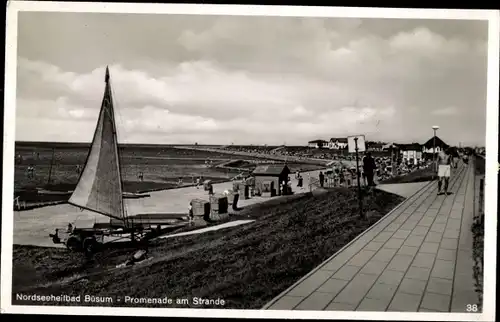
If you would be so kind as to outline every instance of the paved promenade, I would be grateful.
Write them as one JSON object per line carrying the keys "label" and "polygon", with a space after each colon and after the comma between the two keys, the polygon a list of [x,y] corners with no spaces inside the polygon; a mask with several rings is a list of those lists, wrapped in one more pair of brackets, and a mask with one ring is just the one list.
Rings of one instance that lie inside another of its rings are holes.
{"label": "paved promenade", "polygon": [[453,193],[447,196],[437,194],[437,181],[430,182],[413,195],[371,228],[265,306],[264,309],[305,310],[441,312],[455,312],[466,313],[466,304],[477,304],[477,298],[473,288],[472,235],[470,231],[473,215],[474,176],[473,167],[461,164],[458,169],[453,171],[449,190]]}

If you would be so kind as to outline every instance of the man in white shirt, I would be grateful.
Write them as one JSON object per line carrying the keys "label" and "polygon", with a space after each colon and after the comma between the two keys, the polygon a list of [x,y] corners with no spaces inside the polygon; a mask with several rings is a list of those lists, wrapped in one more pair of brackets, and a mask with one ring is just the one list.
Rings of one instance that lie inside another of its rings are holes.
{"label": "man in white shirt", "polygon": [[[447,195],[448,193],[449,180],[451,175],[451,156],[448,149],[443,151],[439,152],[437,160],[438,164],[438,196],[443,194]],[[444,192],[441,192],[443,182],[444,180]]]}

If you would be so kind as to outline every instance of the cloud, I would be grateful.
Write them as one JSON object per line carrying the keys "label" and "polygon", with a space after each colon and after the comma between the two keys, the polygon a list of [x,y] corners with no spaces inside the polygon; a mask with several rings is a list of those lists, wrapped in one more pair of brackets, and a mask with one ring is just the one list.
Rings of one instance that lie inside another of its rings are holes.
{"label": "cloud", "polygon": [[[198,32],[187,30],[182,32],[179,41],[188,51],[204,58],[227,62],[231,66],[248,65],[250,61],[252,66],[260,70],[293,71],[336,80],[367,83],[377,79],[382,82],[394,76],[425,81],[425,78],[442,79],[448,77],[449,68],[457,68],[453,64],[467,57],[478,58],[474,53],[485,54],[485,43],[465,40],[457,37],[446,38],[423,27],[418,27],[412,30],[397,32],[386,38],[374,34],[352,37],[349,33],[342,35],[341,31],[327,27],[324,19],[290,19],[284,20],[267,18],[254,25],[250,33],[247,25],[234,19],[225,19],[217,20],[212,27]],[[422,65],[426,65],[432,73],[422,73]],[[469,67],[466,63],[463,67]]]}
{"label": "cloud", "polygon": [[[128,46],[117,41],[113,50],[122,50],[130,55],[110,62],[90,48],[86,62],[95,61],[91,68],[79,71],[72,58],[46,55],[44,60],[31,56],[27,46],[44,48],[44,42],[36,42],[31,29],[30,44],[20,39],[18,69],[17,139],[62,140],[63,136],[54,131],[55,124],[61,127],[65,140],[88,141],[93,131],[104,88],[104,72],[106,64],[110,66],[120,136],[123,141],[159,143],[232,143],[303,144],[311,139],[365,133],[370,139],[412,141],[425,141],[435,116],[454,112],[457,118],[443,120],[441,134],[445,140],[460,137],[459,130],[466,121],[472,128],[473,140],[484,141],[486,62],[485,41],[478,38],[436,32],[422,25],[376,34],[374,25],[366,28],[366,20],[354,19],[259,18],[243,17],[214,17],[202,24],[198,18],[179,20],[168,31],[168,37],[150,39],[148,34],[142,35],[142,46],[131,32]],[[72,40],[64,38],[57,45],[60,52],[67,52]],[[80,43],[88,37],[101,37],[93,32],[81,31]],[[167,56],[147,60],[159,51]],[[97,23],[89,17],[87,23],[97,30]],[[140,28],[153,29],[146,20]],[[453,110],[439,110],[443,106],[453,106]],[[122,24],[123,32],[130,26]],[[40,121],[34,128],[34,118]],[[79,132],[72,131],[75,123]],[[166,43],[170,51],[162,49]]]}
{"label": "cloud", "polygon": [[[339,122],[336,131],[346,131],[350,127],[372,121],[379,111],[375,108],[343,106],[342,102],[350,102],[350,93],[339,88],[328,91],[315,81],[294,78],[284,79],[254,75],[241,71],[227,71],[207,62],[180,63],[165,76],[157,79],[139,70],[126,70],[121,65],[110,66],[118,122],[126,133],[126,137],[132,139],[138,133],[148,132],[152,135],[188,133],[199,133],[201,137],[218,131],[236,136],[225,140],[233,140],[241,133],[250,134],[255,131],[270,136],[279,134],[306,138],[317,132],[328,135],[331,130],[331,124]],[[22,77],[29,74],[31,83],[44,83],[54,91],[67,92],[66,96],[57,97],[53,100],[40,100],[36,97],[18,99],[17,117],[21,125],[24,118],[45,118],[65,120],[70,124],[77,121],[88,122],[88,130],[81,133],[80,139],[90,135],[93,124],[96,120],[104,86],[103,76],[104,66],[87,74],[68,73],[48,64],[33,62],[21,59],[19,72]],[[379,112],[383,113],[387,110],[382,107]],[[385,118],[393,115],[385,113]],[[22,86],[29,86],[28,81]],[[26,135],[18,132],[20,136]]]}

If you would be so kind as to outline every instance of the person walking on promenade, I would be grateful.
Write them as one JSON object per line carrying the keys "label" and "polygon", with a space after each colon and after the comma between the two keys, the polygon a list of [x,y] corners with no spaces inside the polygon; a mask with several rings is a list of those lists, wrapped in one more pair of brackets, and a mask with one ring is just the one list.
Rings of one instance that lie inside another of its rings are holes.
{"label": "person walking on promenade", "polygon": [[321,188],[323,188],[324,184],[324,181],[325,177],[322,171],[320,171],[319,175],[319,179]]}
{"label": "person walking on promenade", "polygon": [[456,148],[450,148],[449,150],[449,154],[451,158],[451,165],[453,168],[457,168],[458,166],[458,162],[459,156],[458,152]]}
{"label": "person walking on promenade", "polygon": [[298,179],[297,186],[297,187],[302,188],[303,186],[303,178],[301,174],[298,174],[297,181]]}
{"label": "person walking on promenade", "polygon": [[468,164],[468,160],[469,158],[467,154],[468,153],[464,153],[463,160],[464,164],[468,165],[466,164]]}
{"label": "person walking on promenade", "polygon": [[367,177],[365,172],[363,168],[363,170],[361,174],[362,181],[365,186],[367,186]]}
{"label": "person walking on promenade", "polygon": [[374,181],[374,172],[376,168],[376,166],[375,161],[371,155],[371,152],[367,152],[365,157],[363,159],[363,171],[365,175],[367,182],[368,186],[375,186]]}
{"label": "person walking on promenade", "polygon": [[188,219],[190,224],[192,223],[194,219],[194,215],[193,211],[192,202],[189,203],[188,212]]}
{"label": "person walking on promenade", "polygon": [[[437,158],[438,166],[438,195],[446,194],[447,196],[448,192],[449,181],[451,174],[451,157],[449,149],[440,151]],[[444,181],[444,192],[441,190]]]}

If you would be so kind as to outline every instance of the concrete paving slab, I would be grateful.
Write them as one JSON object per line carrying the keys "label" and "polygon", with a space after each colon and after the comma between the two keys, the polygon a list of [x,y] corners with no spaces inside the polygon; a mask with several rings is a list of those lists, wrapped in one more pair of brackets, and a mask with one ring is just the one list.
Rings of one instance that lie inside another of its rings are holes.
{"label": "concrete paving slab", "polygon": [[325,309],[325,310],[330,311],[354,311],[357,305],[345,303],[331,302]]}
{"label": "concrete paving slab", "polygon": [[446,295],[451,296],[452,290],[452,286],[453,284],[451,280],[436,278],[433,277],[428,280],[427,288],[427,292]]}
{"label": "concrete paving slab", "polygon": [[448,295],[439,294],[427,292],[426,293],[423,298],[421,305],[422,308],[435,310],[441,312],[449,312],[450,310],[450,305],[451,297]]}
{"label": "concrete paving slab", "polygon": [[365,274],[380,275],[384,270],[387,265],[387,263],[386,262],[374,261],[370,261],[360,270],[360,274]]}
{"label": "concrete paving slab", "polygon": [[296,287],[290,291],[288,295],[293,296],[308,296],[325,282],[332,276],[332,272],[330,271],[319,270],[311,275],[300,284]]}
{"label": "concrete paving slab", "polygon": [[420,248],[420,252],[424,253],[428,253],[435,254],[438,252],[440,243],[425,242],[423,243],[422,243]]}
{"label": "concrete paving slab", "polygon": [[398,229],[392,237],[395,238],[405,239],[411,234],[411,230]]}
{"label": "concrete paving slab", "polygon": [[397,292],[387,310],[389,311],[404,312],[417,312],[420,304],[421,296],[419,295],[403,293],[401,292]]}
{"label": "concrete paving slab", "polygon": [[400,285],[399,284],[398,292],[402,292],[402,293],[419,295],[419,296],[423,294],[426,287],[427,280],[423,281],[418,279],[414,279],[408,278],[405,277],[402,281]]}
{"label": "concrete paving slab", "polygon": [[360,304],[356,309],[356,311],[367,311],[376,312],[388,306],[390,300],[382,299],[364,298],[362,302]]}
{"label": "concrete paving slab", "polygon": [[438,259],[435,262],[434,267],[431,273],[432,278],[433,277],[440,278],[452,280],[454,275],[454,265],[455,263],[451,261],[446,261]]}
{"label": "concrete paving slab", "polygon": [[385,270],[381,275],[378,280],[379,283],[381,283],[393,285],[399,285],[404,276],[405,272],[397,271]]}
{"label": "concrete paving slab", "polygon": [[337,294],[329,293],[325,293],[317,291],[312,294],[299,304],[295,309],[300,310],[323,310],[331,301],[335,296]]}
{"label": "concrete paving slab", "polygon": [[430,268],[423,267],[411,266],[408,270],[405,275],[405,278],[413,279],[416,280],[427,281],[431,272]]}
{"label": "concrete paving slab", "polygon": [[412,266],[416,267],[429,268],[429,269],[433,267],[436,254],[434,253],[427,253],[419,252],[415,257],[414,262],[413,260]]}
{"label": "concrete paving slab", "polygon": [[268,309],[273,310],[291,310],[297,306],[304,298],[305,297],[299,297],[286,295],[281,298]]}

